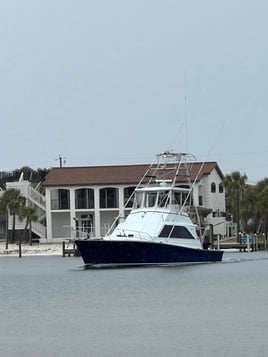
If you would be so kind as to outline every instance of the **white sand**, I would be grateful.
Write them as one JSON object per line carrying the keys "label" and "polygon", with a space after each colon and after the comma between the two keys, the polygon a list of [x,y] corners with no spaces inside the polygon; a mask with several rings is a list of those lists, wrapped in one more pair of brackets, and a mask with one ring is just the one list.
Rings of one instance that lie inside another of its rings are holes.
{"label": "white sand", "polygon": [[[40,256],[57,255],[61,256],[62,254],[62,244],[60,243],[53,243],[49,244],[45,243],[41,243],[39,244],[34,244],[31,246],[28,244],[22,244],[22,256]],[[19,248],[18,244],[9,244],[8,247],[7,251],[5,242],[0,242],[0,256],[18,256],[19,254]]]}

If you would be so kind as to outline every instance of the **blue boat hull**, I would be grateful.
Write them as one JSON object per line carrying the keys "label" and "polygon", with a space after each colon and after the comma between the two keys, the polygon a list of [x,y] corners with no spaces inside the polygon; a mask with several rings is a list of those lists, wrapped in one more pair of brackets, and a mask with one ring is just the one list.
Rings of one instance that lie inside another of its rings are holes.
{"label": "blue boat hull", "polygon": [[199,249],[194,249],[166,244],[163,244],[151,242],[140,242],[120,241],[96,240],[92,240],[76,240],[75,242],[86,265],[89,266],[124,266],[147,265],[176,264],[183,263],[181,264],[197,263],[218,262],[222,260],[223,251]]}

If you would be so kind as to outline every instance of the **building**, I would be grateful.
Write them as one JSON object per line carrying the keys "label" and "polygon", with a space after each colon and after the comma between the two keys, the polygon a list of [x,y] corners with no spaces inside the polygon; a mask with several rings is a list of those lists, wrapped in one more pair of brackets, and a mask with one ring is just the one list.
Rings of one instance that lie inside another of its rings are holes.
{"label": "building", "polygon": [[[60,167],[51,169],[42,185],[45,195],[39,192],[39,187],[33,188],[30,182],[22,178],[17,182],[7,183],[7,188],[18,188],[26,198],[27,204],[36,208],[40,220],[32,225],[33,233],[43,241],[59,241],[77,236],[88,237],[96,237],[105,235],[116,218],[120,219],[126,216],[131,208],[131,203],[126,204],[134,189],[147,170],[148,164],[138,165],[101,166],[77,167]],[[216,162],[196,163],[191,164],[190,177],[194,181],[193,196],[194,203],[198,205],[204,220],[213,227],[213,234],[226,235],[227,227],[225,216],[225,194],[223,184],[224,176]],[[17,221],[16,225],[17,229],[23,229],[25,222]],[[188,183],[177,181],[178,185],[185,185]],[[13,227],[9,223],[9,230]]]}
{"label": "building", "polygon": [[[91,236],[101,236],[105,235],[117,217],[124,217],[130,211],[130,207],[125,207],[126,202],[148,167],[148,165],[122,165],[118,166],[70,167],[52,168],[48,174],[43,184],[46,194],[46,211],[47,239],[52,240],[70,237],[72,233],[78,230],[79,234]],[[225,207],[225,196],[223,184],[223,174],[215,161],[205,163],[193,163],[191,167],[191,179],[195,181],[193,192],[193,199],[206,213],[207,223],[213,225],[215,234],[225,235],[226,230]],[[177,185],[188,184],[179,181]]]}

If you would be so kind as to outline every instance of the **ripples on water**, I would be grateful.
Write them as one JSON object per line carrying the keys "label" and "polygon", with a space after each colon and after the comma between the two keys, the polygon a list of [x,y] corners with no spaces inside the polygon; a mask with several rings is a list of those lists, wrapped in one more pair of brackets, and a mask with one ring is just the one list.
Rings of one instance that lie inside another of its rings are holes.
{"label": "ripples on water", "polygon": [[266,357],[268,345],[266,333],[268,329],[267,315],[268,311],[268,252],[255,252],[253,253],[225,253],[223,263],[198,265],[149,268],[103,269],[85,270],[81,268],[82,260],[78,258],[44,257],[0,258],[0,279],[1,299],[0,312],[1,322],[0,329],[1,357],[22,356],[108,356],[166,356],[209,357],[220,356]]}

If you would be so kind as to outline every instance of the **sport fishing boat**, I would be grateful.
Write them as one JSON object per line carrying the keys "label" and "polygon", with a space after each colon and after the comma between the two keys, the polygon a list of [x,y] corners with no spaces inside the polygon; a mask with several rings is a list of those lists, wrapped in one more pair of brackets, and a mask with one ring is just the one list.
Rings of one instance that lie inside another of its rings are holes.
{"label": "sport fishing boat", "polygon": [[132,209],[126,218],[118,217],[106,235],[101,238],[91,238],[74,240],[87,267],[102,267],[150,265],[168,265],[218,262],[222,260],[223,251],[203,249],[203,240],[206,229],[201,227],[198,209],[194,205],[192,192],[194,183],[190,182],[190,169],[195,157],[186,153],[165,152],[156,156],[155,162],[151,164],[134,191],[130,199],[132,203]]}

